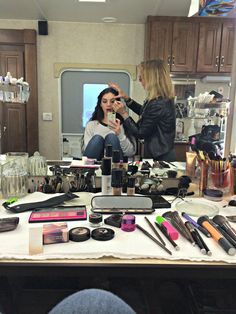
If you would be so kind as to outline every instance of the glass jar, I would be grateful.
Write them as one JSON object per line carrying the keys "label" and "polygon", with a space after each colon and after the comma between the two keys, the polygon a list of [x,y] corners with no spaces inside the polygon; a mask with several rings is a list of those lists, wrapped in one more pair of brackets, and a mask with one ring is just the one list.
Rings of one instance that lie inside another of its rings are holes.
{"label": "glass jar", "polygon": [[17,160],[19,159],[17,158],[14,159],[9,161],[2,165],[1,181],[2,195],[3,198],[6,199],[13,197],[21,197],[25,196],[28,192],[28,174],[26,170],[22,167],[20,165],[21,161]]}
{"label": "glass jar", "polygon": [[6,155],[6,161],[15,161],[21,169],[22,167],[28,174],[28,158],[29,156],[27,152],[8,152]]}
{"label": "glass jar", "polygon": [[35,152],[34,155],[29,158],[29,175],[32,176],[46,176],[47,174],[47,165],[46,158],[40,155],[39,152]]}

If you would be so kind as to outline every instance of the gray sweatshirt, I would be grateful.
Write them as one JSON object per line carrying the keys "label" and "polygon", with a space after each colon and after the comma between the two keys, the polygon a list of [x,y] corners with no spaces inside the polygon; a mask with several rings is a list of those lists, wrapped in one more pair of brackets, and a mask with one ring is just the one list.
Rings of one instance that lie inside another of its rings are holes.
{"label": "gray sweatshirt", "polygon": [[[104,139],[107,134],[111,133],[115,134],[115,132],[111,130],[108,126],[105,126],[101,124],[96,120],[92,120],[94,121],[89,121],[86,126],[84,136],[84,150],[91,138],[95,135],[99,135],[103,137]],[[119,135],[117,135],[120,142],[121,148],[123,152],[124,155],[130,157],[134,156],[136,152],[136,143],[135,138],[131,143],[130,139],[125,135],[124,129],[122,124],[120,127],[121,130]]]}

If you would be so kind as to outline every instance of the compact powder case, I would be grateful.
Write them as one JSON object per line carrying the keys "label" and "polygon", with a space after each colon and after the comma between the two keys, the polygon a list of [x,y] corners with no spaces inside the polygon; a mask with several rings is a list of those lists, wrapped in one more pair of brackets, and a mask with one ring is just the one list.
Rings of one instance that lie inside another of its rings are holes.
{"label": "compact powder case", "polygon": [[96,240],[101,241],[106,241],[110,240],[114,238],[115,233],[112,229],[108,228],[96,228],[98,229],[94,229],[91,233],[91,237]]}
{"label": "compact powder case", "polygon": [[70,229],[69,234],[69,240],[76,242],[82,242],[88,240],[90,237],[90,229],[89,229],[85,227],[75,227],[77,228]]}

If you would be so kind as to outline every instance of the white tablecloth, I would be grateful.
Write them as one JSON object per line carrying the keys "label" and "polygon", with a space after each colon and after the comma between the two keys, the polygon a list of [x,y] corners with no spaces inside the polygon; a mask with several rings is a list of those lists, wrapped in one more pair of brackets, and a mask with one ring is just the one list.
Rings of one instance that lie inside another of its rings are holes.
{"label": "white tablecloth", "polygon": [[[175,251],[173,247],[166,240],[167,248],[172,251],[172,255],[170,255],[148,238],[139,230],[132,232],[125,232],[117,228],[106,225],[105,226],[111,228],[115,231],[115,236],[112,240],[103,242],[90,239],[84,242],[73,242],[44,245],[42,254],[33,255],[29,255],[29,228],[33,225],[28,223],[30,212],[15,214],[7,212],[3,206],[0,206],[0,218],[17,216],[21,219],[16,230],[7,232],[0,233],[0,259],[42,260],[53,259],[95,259],[110,256],[122,259],[149,258],[175,260],[202,261],[210,262],[211,261],[220,261],[230,263],[236,263],[236,256],[230,256],[211,238],[207,238],[203,235],[204,240],[212,252],[212,256],[202,255],[198,247],[193,247],[190,242],[180,237],[177,241],[181,251]],[[35,192],[21,199],[18,203],[34,202],[44,200],[56,196]],[[94,194],[82,192],[84,193],[75,193],[81,197],[70,202],[70,204],[79,205],[84,204],[88,206],[88,214],[89,210],[90,201]],[[231,215],[236,214],[236,207],[221,207],[227,203],[224,201],[216,204],[220,209],[220,213],[224,215],[227,214]],[[136,222],[153,234],[144,218],[144,215],[136,215]],[[69,229],[79,226],[89,227],[89,221],[74,221],[68,223]],[[155,213],[148,215],[149,221],[154,222],[156,216],[161,214],[170,209],[156,209]],[[236,224],[231,225],[236,228]]]}

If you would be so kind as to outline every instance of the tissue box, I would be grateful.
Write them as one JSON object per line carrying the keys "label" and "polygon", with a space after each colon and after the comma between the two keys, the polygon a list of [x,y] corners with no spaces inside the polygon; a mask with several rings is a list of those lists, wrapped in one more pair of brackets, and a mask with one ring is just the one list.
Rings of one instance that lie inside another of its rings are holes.
{"label": "tissue box", "polygon": [[68,227],[67,223],[63,223],[44,224],[43,227],[43,244],[50,244],[57,243],[68,242],[69,240],[69,236]]}

